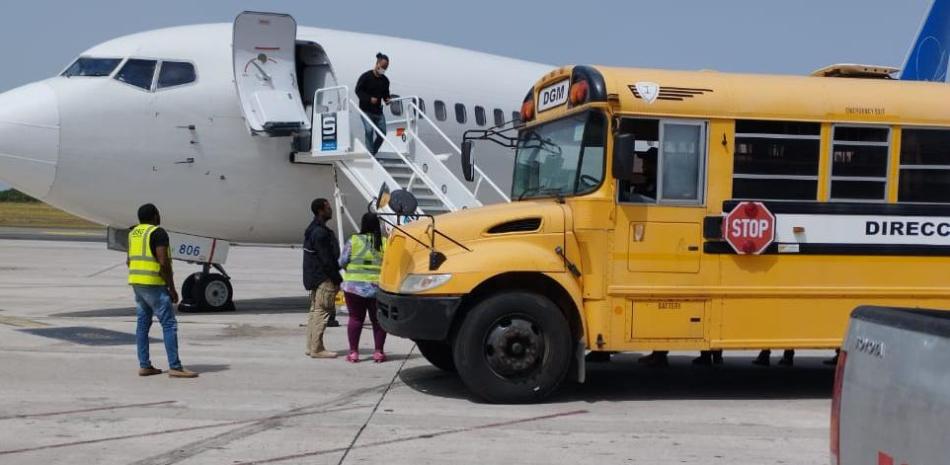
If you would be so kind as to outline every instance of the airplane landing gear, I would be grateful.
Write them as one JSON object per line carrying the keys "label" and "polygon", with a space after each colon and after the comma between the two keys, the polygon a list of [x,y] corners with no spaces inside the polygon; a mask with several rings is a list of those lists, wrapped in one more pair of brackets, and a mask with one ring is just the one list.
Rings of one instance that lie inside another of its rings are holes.
{"label": "airplane landing gear", "polygon": [[[207,311],[211,312],[220,311],[234,311],[233,296],[233,288],[230,282],[230,278],[219,264],[210,265],[204,264],[202,271],[191,274],[183,283],[180,295],[182,300],[179,306],[179,311],[186,312]],[[220,273],[211,273],[211,266]]]}

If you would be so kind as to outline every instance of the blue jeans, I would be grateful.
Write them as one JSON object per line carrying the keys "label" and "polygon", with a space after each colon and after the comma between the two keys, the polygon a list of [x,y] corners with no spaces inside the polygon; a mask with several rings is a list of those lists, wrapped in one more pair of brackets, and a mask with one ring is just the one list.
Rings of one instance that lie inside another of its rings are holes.
{"label": "blue jeans", "polygon": [[367,113],[367,115],[373,123],[372,125],[363,118],[363,122],[365,133],[365,140],[366,146],[370,153],[375,156],[383,142],[383,138],[379,137],[372,127],[374,126],[385,135],[387,131],[385,117],[382,113],[378,114]]}
{"label": "blue jeans", "polygon": [[163,329],[163,338],[170,369],[180,369],[182,365],[178,357],[177,323],[169,293],[163,286],[145,286],[133,285],[133,289],[135,297],[137,318],[136,337],[138,357],[140,368],[146,368],[151,367],[149,352],[149,331],[152,324],[153,314],[157,317]]}

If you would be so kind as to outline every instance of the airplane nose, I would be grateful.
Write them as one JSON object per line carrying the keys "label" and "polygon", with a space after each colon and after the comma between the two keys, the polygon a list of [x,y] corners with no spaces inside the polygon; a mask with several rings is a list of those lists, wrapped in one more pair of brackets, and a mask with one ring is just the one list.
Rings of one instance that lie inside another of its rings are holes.
{"label": "airplane nose", "polygon": [[54,90],[47,82],[37,82],[0,94],[0,179],[31,196],[42,199],[48,194],[54,181],[60,146],[60,121],[58,103]]}

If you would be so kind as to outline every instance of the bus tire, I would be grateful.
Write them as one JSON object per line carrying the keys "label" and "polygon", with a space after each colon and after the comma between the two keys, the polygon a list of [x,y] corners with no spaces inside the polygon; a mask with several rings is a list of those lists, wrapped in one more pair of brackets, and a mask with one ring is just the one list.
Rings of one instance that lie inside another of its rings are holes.
{"label": "bus tire", "polygon": [[449,372],[456,372],[451,343],[446,342],[423,340],[414,340],[420,352],[427,361],[434,366],[442,370]]}
{"label": "bus tire", "polygon": [[474,306],[463,321],[454,342],[454,362],[460,377],[469,390],[481,398],[494,403],[527,403],[541,401],[554,392],[564,380],[571,364],[574,346],[568,321],[557,305],[544,296],[532,292],[514,291],[491,296]]}

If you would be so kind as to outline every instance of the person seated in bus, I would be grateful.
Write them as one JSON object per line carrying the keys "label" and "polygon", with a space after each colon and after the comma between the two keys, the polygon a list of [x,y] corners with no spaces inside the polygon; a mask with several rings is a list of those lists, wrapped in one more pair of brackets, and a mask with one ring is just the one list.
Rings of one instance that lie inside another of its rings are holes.
{"label": "person seated in bus", "polygon": [[641,178],[636,182],[631,182],[628,189],[624,189],[621,193],[620,201],[624,202],[643,203],[655,203],[657,195],[657,166],[658,148],[652,147],[645,152],[638,152],[637,156],[640,160],[640,165],[641,169],[638,177]]}
{"label": "person seated in bus", "polygon": [[[753,363],[754,364],[762,366],[770,366],[770,360],[771,350],[766,349],[761,351]],[[783,366],[792,366],[794,362],[794,350],[790,349],[785,349],[782,358],[778,363]]]}

